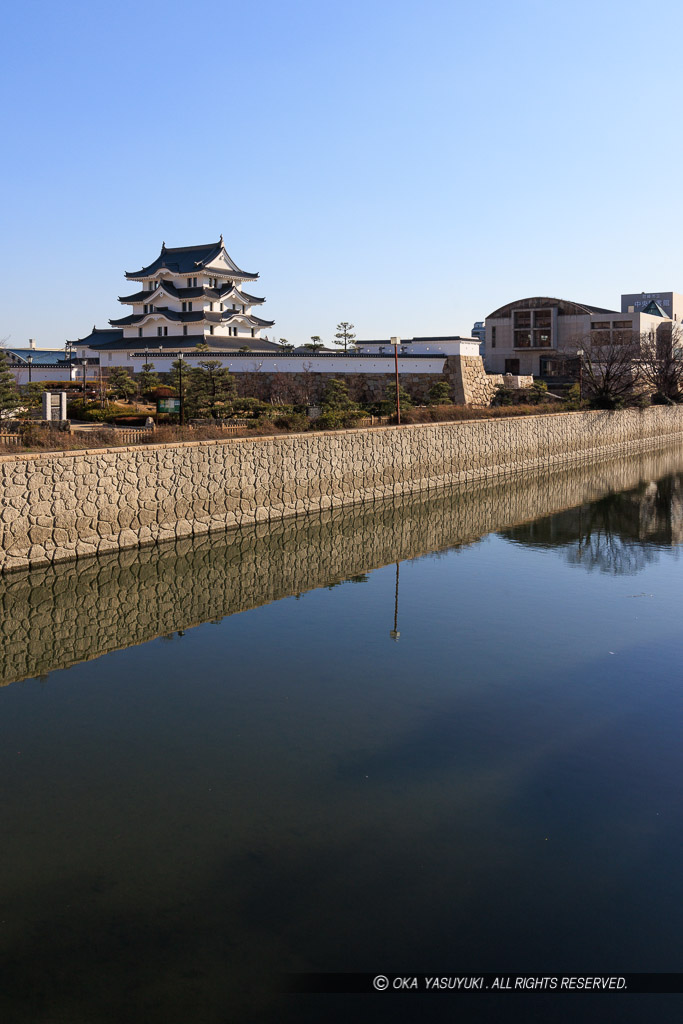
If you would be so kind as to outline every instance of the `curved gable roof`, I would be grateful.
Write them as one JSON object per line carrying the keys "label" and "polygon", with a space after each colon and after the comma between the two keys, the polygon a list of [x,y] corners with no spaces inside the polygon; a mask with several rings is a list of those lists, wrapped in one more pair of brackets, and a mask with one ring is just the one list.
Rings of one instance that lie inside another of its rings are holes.
{"label": "curved gable roof", "polygon": [[487,319],[507,318],[516,310],[558,308],[558,315],[605,314],[615,314],[619,311],[607,309],[586,304],[552,297],[535,296],[514,301],[500,307],[488,315]]}
{"label": "curved gable roof", "polygon": [[[224,256],[230,268],[234,270],[235,276],[251,279],[257,279],[259,275],[242,271],[230,257],[225,249],[222,236],[218,242],[204,245],[183,247],[166,247],[164,242],[159,255],[152,263],[136,272],[125,272],[125,277],[132,280],[153,276],[158,270],[166,269],[175,274],[182,275],[195,274],[199,268],[203,267],[220,256]],[[219,268],[207,268],[211,271],[215,269],[220,274]]]}

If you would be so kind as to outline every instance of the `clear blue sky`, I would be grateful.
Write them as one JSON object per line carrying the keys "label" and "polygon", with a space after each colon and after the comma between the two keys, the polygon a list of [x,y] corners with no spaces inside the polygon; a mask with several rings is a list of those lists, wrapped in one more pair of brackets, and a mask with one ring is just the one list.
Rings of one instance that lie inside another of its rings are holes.
{"label": "clear blue sky", "polygon": [[352,320],[360,338],[462,333],[506,300],[543,293],[612,307],[622,291],[683,290],[680,125],[682,66],[674,44],[682,35],[683,9],[673,2],[522,2],[439,0],[253,0],[249,3],[195,5],[184,1],[54,3],[26,0],[5,9],[3,60],[2,336],[16,346],[34,336],[41,347],[60,345],[126,312],[116,298],[130,290],[122,275],[154,259],[161,246],[212,242],[223,232],[228,250],[241,267],[262,274],[258,287],[278,335],[300,343],[315,333],[329,340],[339,319]]}

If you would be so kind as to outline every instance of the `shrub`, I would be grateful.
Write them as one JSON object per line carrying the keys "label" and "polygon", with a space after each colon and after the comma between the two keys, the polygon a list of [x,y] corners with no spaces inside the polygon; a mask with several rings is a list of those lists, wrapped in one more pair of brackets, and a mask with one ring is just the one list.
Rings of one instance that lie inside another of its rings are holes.
{"label": "shrub", "polygon": [[528,393],[528,401],[533,404],[542,402],[546,398],[548,389],[546,382],[541,380],[534,380],[531,389],[525,389]]}
{"label": "shrub", "polygon": [[449,383],[444,379],[433,384],[429,391],[429,405],[441,405],[450,404],[451,400],[451,392]]}
{"label": "shrub", "polygon": [[292,411],[281,414],[277,414],[273,417],[273,421],[276,427],[290,431],[297,432],[307,431],[309,428],[309,422],[308,418],[305,414],[298,412]]}
{"label": "shrub", "polygon": [[232,410],[234,414],[249,416],[257,416],[271,409],[270,404],[257,398],[244,396],[246,397],[235,397],[232,402]]}
{"label": "shrub", "polygon": [[146,396],[156,401],[158,399],[162,398],[175,397],[177,394],[176,389],[172,387],[164,385],[157,386],[150,391],[146,393]]}
{"label": "shrub", "polygon": [[511,406],[513,403],[512,389],[499,384],[493,397],[492,404],[495,406]]}

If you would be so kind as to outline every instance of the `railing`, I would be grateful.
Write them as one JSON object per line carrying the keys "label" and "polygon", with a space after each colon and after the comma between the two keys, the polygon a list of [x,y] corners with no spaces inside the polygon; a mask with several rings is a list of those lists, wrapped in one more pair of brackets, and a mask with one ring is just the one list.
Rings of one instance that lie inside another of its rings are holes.
{"label": "railing", "polygon": [[152,439],[154,435],[154,427],[114,427],[113,430],[116,436],[117,440],[123,441],[127,443],[135,443]]}
{"label": "railing", "polygon": [[15,432],[10,432],[0,431],[0,445],[16,445],[18,446],[22,444],[22,434]]}
{"label": "railing", "polygon": [[361,418],[355,421],[354,426],[360,427],[379,426],[387,424],[391,421],[392,417],[388,416],[370,416]]}

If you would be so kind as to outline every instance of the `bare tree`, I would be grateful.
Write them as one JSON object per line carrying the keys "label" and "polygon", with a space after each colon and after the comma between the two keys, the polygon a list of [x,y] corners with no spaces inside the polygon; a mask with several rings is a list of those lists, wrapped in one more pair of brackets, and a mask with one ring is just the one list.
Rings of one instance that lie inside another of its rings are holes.
{"label": "bare tree", "polygon": [[592,405],[602,408],[613,408],[634,402],[642,392],[640,369],[640,332],[628,330],[595,329],[566,341],[559,352],[565,363],[565,372],[579,383],[582,399],[587,399]]}
{"label": "bare tree", "polygon": [[678,323],[665,322],[656,333],[645,333],[641,335],[639,368],[642,381],[647,391],[652,393],[654,401],[664,404],[677,404],[683,401],[683,331]]}

